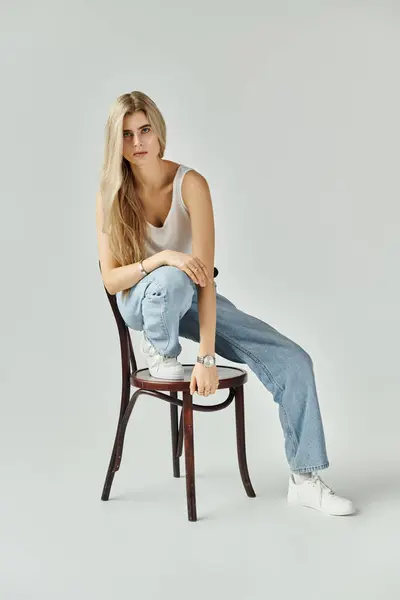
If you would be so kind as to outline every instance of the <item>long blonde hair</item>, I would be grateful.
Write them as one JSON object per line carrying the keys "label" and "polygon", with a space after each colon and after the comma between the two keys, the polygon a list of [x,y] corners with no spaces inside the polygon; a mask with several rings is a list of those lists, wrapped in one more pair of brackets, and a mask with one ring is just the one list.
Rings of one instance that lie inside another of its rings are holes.
{"label": "long blonde hair", "polygon": [[[143,206],[135,190],[133,173],[129,163],[123,156],[123,122],[125,115],[130,115],[138,111],[143,111],[158,138],[160,147],[159,157],[163,158],[166,145],[166,126],[164,118],[155,103],[145,94],[139,91],[135,91],[120,95],[111,107],[105,128],[105,138],[104,157],[100,180],[100,192],[103,210],[103,232],[108,234],[111,252],[120,265],[124,266],[145,259],[144,249],[147,227]],[[128,294],[129,289],[122,292],[123,298]]]}

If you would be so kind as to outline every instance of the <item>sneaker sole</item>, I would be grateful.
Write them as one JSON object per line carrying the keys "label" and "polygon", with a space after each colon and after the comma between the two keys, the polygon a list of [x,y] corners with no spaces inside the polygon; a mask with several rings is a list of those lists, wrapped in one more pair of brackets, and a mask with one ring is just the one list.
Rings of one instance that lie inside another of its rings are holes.
{"label": "sneaker sole", "polygon": [[184,378],[184,374],[175,376],[171,376],[171,375],[167,377],[160,376],[158,373],[157,375],[153,374],[149,369],[150,376],[156,379],[161,379],[167,381],[174,381],[183,380]]}
{"label": "sneaker sole", "polygon": [[307,508],[320,512],[329,516],[349,516],[356,513],[356,510],[354,509],[349,512],[350,511],[334,512],[329,512],[317,507],[305,504],[300,503],[295,500],[289,500],[288,498],[288,505],[292,507]]}

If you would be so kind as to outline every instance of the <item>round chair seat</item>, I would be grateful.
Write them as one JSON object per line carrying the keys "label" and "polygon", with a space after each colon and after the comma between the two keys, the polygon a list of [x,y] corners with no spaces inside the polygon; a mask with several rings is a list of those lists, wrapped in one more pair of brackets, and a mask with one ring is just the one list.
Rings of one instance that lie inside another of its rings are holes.
{"label": "round chair seat", "polygon": [[[177,380],[172,380],[158,379],[150,375],[149,369],[141,369],[134,372],[131,377],[131,382],[132,386],[143,389],[152,390],[181,391],[189,391],[192,371],[194,366],[192,363],[187,365],[183,365],[184,369],[184,378]],[[241,386],[248,380],[248,372],[239,368],[227,366],[217,366],[219,382],[218,390]]]}

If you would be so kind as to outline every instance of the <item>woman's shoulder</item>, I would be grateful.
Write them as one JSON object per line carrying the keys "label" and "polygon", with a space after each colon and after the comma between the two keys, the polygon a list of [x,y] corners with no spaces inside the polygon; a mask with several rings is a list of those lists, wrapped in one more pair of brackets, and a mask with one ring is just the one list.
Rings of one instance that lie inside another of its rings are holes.
{"label": "woman's shoulder", "polygon": [[182,185],[189,189],[193,187],[203,187],[208,184],[206,179],[203,174],[202,174],[197,170],[195,168],[182,165],[185,170],[185,176],[183,180],[183,184]]}
{"label": "woman's shoulder", "polygon": [[186,209],[190,211],[190,202],[202,203],[202,199],[210,199],[210,189],[206,178],[198,171],[191,167],[185,174],[182,181],[181,192],[182,201],[185,205]]}
{"label": "woman's shoulder", "polygon": [[187,191],[195,187],[208,187],[207,181],[203,174],[193,167],[192,166],[172,161],[166,161],[169,163],[171,170],[172,181],[180,168],[182,171],[182,193],[186,187]]}
{"label": "woman's shoulder", "polygon": [[170,160],[164,159],[163,160],[166,165],[168,171],[172,174],[176,173],[179,168],[189,172],[199,172],[189,165]]}

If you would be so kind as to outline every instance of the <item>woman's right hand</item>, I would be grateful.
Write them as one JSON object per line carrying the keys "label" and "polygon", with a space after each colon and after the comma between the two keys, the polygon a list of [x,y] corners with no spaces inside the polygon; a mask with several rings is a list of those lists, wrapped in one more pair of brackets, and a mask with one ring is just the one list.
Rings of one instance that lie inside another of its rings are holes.
{"label": "woman's right hand", "polygon": [[198,258],[192,255],[172,250],[165,250],[165,264],[168,266],[174,266],[185,272],[194,282],[194,283],[203,287],[213,280],[208,272],[206,265]]}

